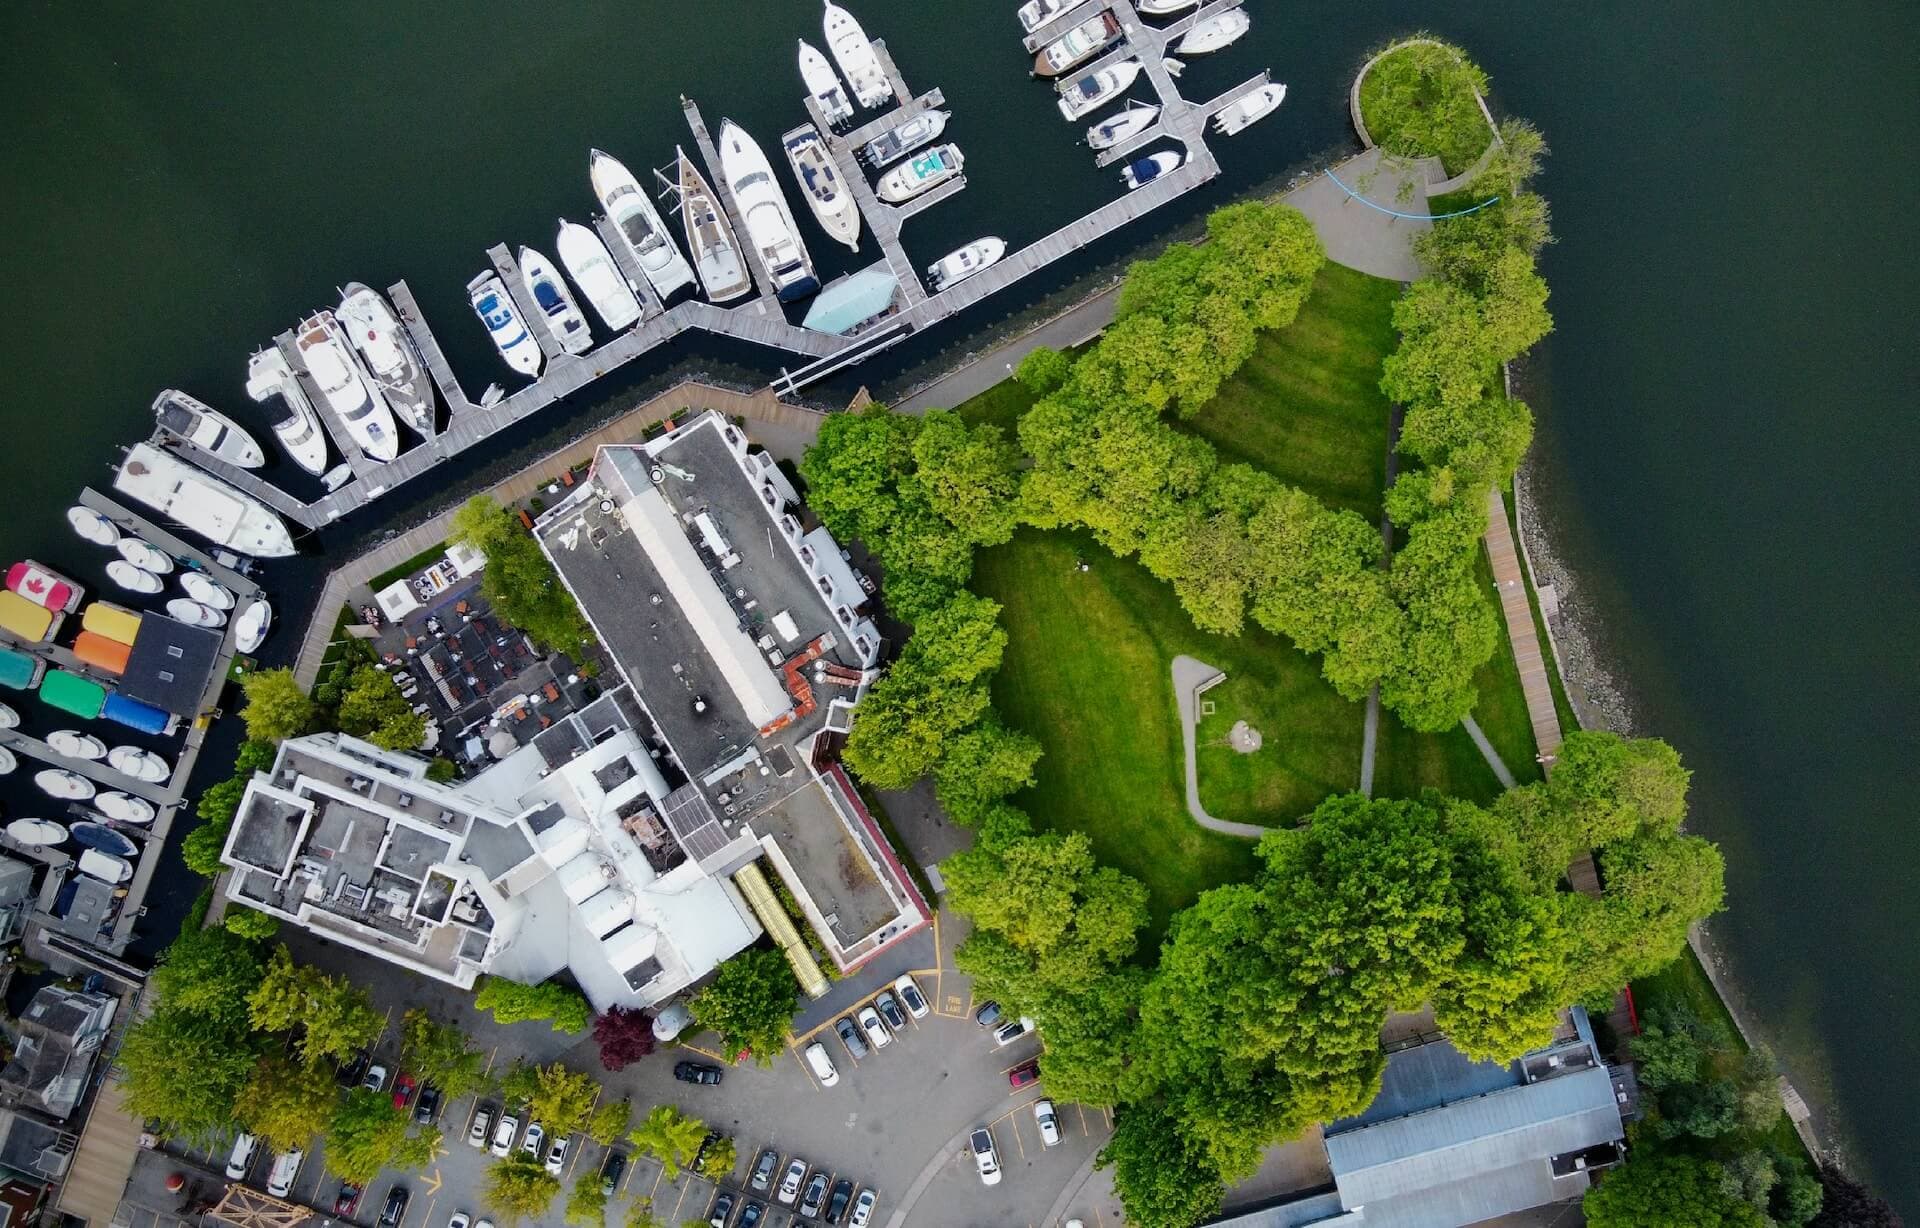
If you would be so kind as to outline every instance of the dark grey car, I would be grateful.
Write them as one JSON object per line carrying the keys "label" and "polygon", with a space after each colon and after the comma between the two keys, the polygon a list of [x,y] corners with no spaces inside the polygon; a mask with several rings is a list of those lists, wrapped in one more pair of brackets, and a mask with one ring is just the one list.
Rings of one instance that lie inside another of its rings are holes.
{"label": "dark grey car", "polygon": [[803,1193],[798,1210],[799,1215],[810,1218],[819,1216],[828,1188],[829,1180],[827,1173],[816,1171],[810,1179]]}
{"label": "dark grey car", "polygon": [[851,1018],[843,1016],[835,1021],[835,1030],[852,1057],[857,1060],[868,1056],[869,1048],[867,1042]]}
{"label": "dark grey car", "polygon": [[762,1151],[757,1158],[748,1182],[749,1188],[756,1192],[765,1192],[769,1190],[775,1172],[778,1166],[779,1154],[775,1149],[767,1148]]}
{"label": "dark grey car", "polygon": [[908,1026],[906,1016],[891,991],[882,991],[875,998],[876,1009],[890,1027],[897,1033],[905,1030]]}

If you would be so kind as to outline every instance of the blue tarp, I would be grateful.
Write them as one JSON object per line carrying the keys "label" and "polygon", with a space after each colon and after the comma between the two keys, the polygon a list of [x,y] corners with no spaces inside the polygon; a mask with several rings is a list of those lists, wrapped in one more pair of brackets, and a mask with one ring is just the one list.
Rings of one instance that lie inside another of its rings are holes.
{"label": "blue tarp", "polygon": [[159,734],[165,732],[172,718],[163,710],[139,700],[113,692],[107,696],[104,706],[100,714],[102,718],[151,734]]}
{"label": "blue tarp", "polygon": [[859,325],[887,311],[898,287],[897,279],[882,267],[874,267],[862,271],[823,290],[812,305],[803,323],[806,328],[836,335],[844,335]]}

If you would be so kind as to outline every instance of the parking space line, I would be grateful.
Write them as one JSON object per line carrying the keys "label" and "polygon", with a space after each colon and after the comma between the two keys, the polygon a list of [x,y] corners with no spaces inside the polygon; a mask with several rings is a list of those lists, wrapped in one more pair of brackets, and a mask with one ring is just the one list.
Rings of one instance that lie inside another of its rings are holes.
{"label": "parking space line", "polygon": [[433,1221],[432,1216],[432,1210],[437,1197],[436,1195],[430,1195],[423,1213],[421,1223],[430,1225]]}
{"label": "parking space line", "polygon": [[731,1064],[731,1059],[700,1046],[689,1043],[684,1043],[679,1047],[725,1064]]}
{"label": "parking space line", "polygon": [[1090,1137],[1090,1131],[1087,1125],[1086,1118],[1083,1105],[1076,1103],[1074,1106],[1080,1121],[1083,1137]]}

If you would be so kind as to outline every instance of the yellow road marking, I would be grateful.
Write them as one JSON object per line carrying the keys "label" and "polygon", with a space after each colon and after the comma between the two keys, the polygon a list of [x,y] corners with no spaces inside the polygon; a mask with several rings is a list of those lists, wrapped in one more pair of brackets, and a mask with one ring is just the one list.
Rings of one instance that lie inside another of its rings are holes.
{"label": "yellow road marking", "polygon": [[724,1065],[731,1064],[731,1059],[703,1047],[691,1044],[681,1044],[682,1048],[720,1062]]}

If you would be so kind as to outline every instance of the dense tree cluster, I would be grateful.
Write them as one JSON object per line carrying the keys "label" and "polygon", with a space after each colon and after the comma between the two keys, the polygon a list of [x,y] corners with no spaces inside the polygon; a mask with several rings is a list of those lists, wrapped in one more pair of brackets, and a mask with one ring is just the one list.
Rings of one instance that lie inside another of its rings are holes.
{"label": "dense tree cluster", "polygon": [[390,674],[370,664],[354,669],[339,700],[335,723],[340,731],[390,750],[418,750],[426,734],[425,717],[414,712]]}
{"label": "dense tree cluster", "polygon": [[652,1053],[657,1045],[652,1027],[653,1019],[647,1011],[615,1006],[593,1020],[593,1035],[603,1067],[610,1071],[618,1071]]}
{"label": "dense tree cluster", "polygon": [[160,1132],[172,1137],[206,1141],[231,1127],[236,1099],[255,1073],[255,1064],[264,1047],[249,1025],[247,1000],[265,972],[257,946],[223,929],[190,928],[162,954],[151,979],[155,1008],[129,1028],[118,1055],[119,1077],[132,1115],[157,1123]]}
{"label": "dense tree cluster", "polygon": [[475,997],[475,1008],[491,1011],[495,1022],[505,1024],[539,1020],[548,1021],[555,1030],[570,1033],[585,1031],[591,1021],[593,1012],[586,1000],[578,991],[553,981],[530,985],[495,976],[486,976],[482,981]]}
{"label": "dense tree cluster", "polygon": [[562,652],[576,652],[591,639],[591,631],[572,596],[537,543],[509,511],[487,495],[477,495],[462,506],[454,515],[448,539],[481,551],[488,560],[482,572],[482,593],[503,619],[549,649]]}
{"label": "dense tree cluster", "polygon": [[1439,156],[1449,174],[1457,174],[1469,167],[1485,150],[1490,135],[1477,95],[1486,92],[1487,75],[1456,47],[1420,35],[1380,57],[1361,82],[1360,104],[1370,137],[1382,148],[1401,157]]}
{"label": "dense tree cluster", "polygon": [[991,706],[989,684],[1001,661],[1007,634],[998,625],[999,604],[960,589],[922,615],[902,655],[863,698],[844,752],[845,761],[867,782],[881,789],[903,789],[933,769],[950,743],[986,720]]}
{"label": "dense tree cluster", "polygon": [[719,1032],[725,1052],[736,1054],[749,1050],[761,1065],[769,1064],[782,1048],[795,1010],[799,987],[785,957],[776,950],[755,947],[740,952],[721,964],[713,979],[689,1000],[688,1009],[699,1026]]}
{"label": "dense tree cluster", "polygon": [[434,1084],[448,1101],[456,1100],[480,1090],[487,1082],[487,1054],[474,1046],[470,1038],[459,1028],[436,1020],[422,1008],[411,1008],[402,1015],[402,1063],[423,1081]]}
{"label": "dense tree cluster", "polygon": [[250,1023],[256,1031],[294,1034],[296,1052],[307,1065],[316,1066],[324,1060],[345,1061],[357,1051],[370,1045],[385,1028],[385,1016],[374,1005],[366,990],[340,977],[330,976],[310,966],[295,964],[285,945],[276,948],[260,981],[246,999]]}

